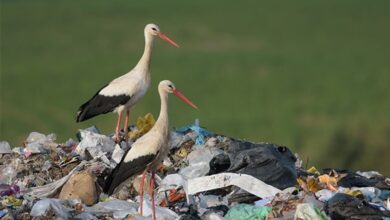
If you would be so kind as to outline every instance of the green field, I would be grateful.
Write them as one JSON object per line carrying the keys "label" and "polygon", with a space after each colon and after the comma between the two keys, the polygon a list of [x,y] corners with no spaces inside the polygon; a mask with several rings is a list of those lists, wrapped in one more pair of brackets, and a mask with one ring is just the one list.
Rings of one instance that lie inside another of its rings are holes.
{"label": "green field", "polygon": [[390,66],[390,1],[331,0],[325,1],[208,1],[116,1],[96,0],[92,1],[38,0],[31,1],[1,0],[1,53],[0,140],[7,140],[14,146],[19,146],[31,131],[57,134],[60,142],[74,136],[78,129],[96,125],[105,133],[113,132],[116,118],[114,114],[100,116],[81,124],[75,123],[74,116],[79,106],[94,94],[96,90],[114,78],[129,71],[139,59],[144,46],[143,29],[145,24],[153,22],[182,46],[179,50],[160,40],[156,42],[151,68],[152,76],[152,87],[143,100],[132,111],[132,122],[139,116],[151,111],[157,117],[159,110],[159,100],[156,87],[160,80],[169,79],[199,106],[199,111],[195,111],[172,97],[170,113],[172,126],[179,127],[199,118],[202,125],[214,132],[254,141],[266,141],[288,146],[300,155],[309,166],[346,168],[364,170],[377,170],[389,176],[390,172]]}

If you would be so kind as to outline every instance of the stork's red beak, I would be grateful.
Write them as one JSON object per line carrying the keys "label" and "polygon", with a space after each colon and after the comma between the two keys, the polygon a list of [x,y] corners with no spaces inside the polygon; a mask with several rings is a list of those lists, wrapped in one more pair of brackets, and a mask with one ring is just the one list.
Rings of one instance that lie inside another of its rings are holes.
{"label": "stork's red beak", "polygon": [[158,36],[162,39],[164,40],[170,44],[178,48],[180,47],[179,45],[172,40],[167,36],[164,34],[160,32],[159,32]]}
{"label": "stork's red beak", "polygon": [[198,109],[198,107],[194,104],[186,97],[178,90],[176,89],[174,89],[173,94],[181,99],[186,103],[192,107],[196,109]]}

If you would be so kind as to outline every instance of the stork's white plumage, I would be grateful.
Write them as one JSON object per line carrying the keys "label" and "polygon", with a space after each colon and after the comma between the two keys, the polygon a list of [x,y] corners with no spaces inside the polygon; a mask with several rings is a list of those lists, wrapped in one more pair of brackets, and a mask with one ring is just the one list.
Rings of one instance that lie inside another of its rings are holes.
{"label": "stork's white plumage", "polygon": [[79,122],[89,119],[98,115],[110,112],[118,112],[118,118],[115,132],[116,134],[116,141],[119,142],[119,137],[120,123],[123,111],[126,111],[126,117],[124,126],[126,141],[127,142],[128,123],[130,110],[132,106],[136,104],[146,93],[150,85],[150,77],[149,66],[150,64],[154,38],[157,36],[166,41],[174,46],[179,47],[177,44],[162,33],[157,25],[153,24],[146,25],[144,30],[145,40],[145,45],[144,52],[138,63],[130,72],[115,79],[101,89],[87,102],[80,106],[76,116],[76,121]]}
{"label": "stork's white plumage", "polygon": [[167,156],[168,150],[169,127],[168,110],[168,94],[172,93],[180,98],[192,107],[197,108],[194,104],[176,89],[173,83],[168,80],[164,80],[159,83],[158,89],[161,101],[161,107],[159,116],[153,128],[143,136],[136,141],[126,153],[123,157],[121,161],[116,167],[107,179],[103,191],[110,195],[114,192],[115,188],[128,178],[140,173],[140,172],[144,171],[140,187],[140,211],[142,216],[142,197],[144,181],[146,173],[149,169],[152,173],[150,192],[152,200],[153,219],[155,219],[154,191],[154,179],[155,171],[164,158]]}

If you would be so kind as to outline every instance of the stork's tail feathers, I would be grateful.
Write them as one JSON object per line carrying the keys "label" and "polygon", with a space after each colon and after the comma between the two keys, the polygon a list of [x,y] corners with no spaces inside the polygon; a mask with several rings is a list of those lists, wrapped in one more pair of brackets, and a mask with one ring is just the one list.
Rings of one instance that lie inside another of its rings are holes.
{"label": "stork's tail feathers", "polygon": [[76,114],[76,122],[81,122],[91,118],[97,115],[98,114],[91,114],[92,112],[90,110],[91,106],[90,105],[91,100],[92,100],[96,97],[93,97],[93,98],[85,103],[79,107],[79,109]]}
{"label": "stork's tail feathers", "polygon": [[103,188],[103,192],[109,195],[112,195],[114,191],[115,187],[113,187],[112,182],[113,178],[111,175],[105,180]]}
{"label": "stork's tail feathers", "polygon": [[76,114],[76,122],[81,122],[87,119],[86,118],[85,116],[86,114],[86,109],[81,107],[80,108]]}
{"label": "stork's tail feathers", "polygon": [[95,110],[94,109],[94,108],[102,106],[101,100],[98,98],[97,97],[99,96],[99,92],[105,87],[108,85],[106,85],[96,92],[92,98],[79,107],[79,109],[76,114],[76,122],[81,122],[91,118],[101,113]]}
{"label": "stork's tail feathers", "polygon": [[124,162],[124,157],[125,159],[128,152],[129,151],[127,151],[122,158],[121,162],[117,165],[108,177],[106,178],[105,183],[102,191],[109,195],[113,194],[115,189],[123,182],[132,177],[140,173],[145,170],[146,167],[155,159],[156,155],[157,154],[149,154],[140,156],[130,161],[126,162]]}

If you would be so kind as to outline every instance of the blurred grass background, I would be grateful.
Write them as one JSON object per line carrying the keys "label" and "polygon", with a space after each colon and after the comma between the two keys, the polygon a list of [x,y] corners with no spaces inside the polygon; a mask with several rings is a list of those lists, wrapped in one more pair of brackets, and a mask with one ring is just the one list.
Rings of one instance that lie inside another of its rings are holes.
{"label": "blurred grass background", "polygon": [[77,129],[97,125],[104,134],[113,132],[116,118],[114,114],[100,116],[81,124],[75,124],[74,116],[79,106],[87,100],[102,86],[114,78],[129,71],[140,58],[144,46],[143,29],[145,24],[153,22],[159,25],[161,30],[181,45],[180,49],[172,47],[161,40],[157,40],[151,65],[152,87],[145,97],[132,111],[132,123],[139,116],[151,112],[157,117],[159,110],[159,100],[156,87],[160,80],[169,79],[200,107],[199,111],[194,111],[176,99],[171,98],[171,125],[177,127],[190,123],[196,118],[200,119],[201,125],[214,132],[253,141],[266,141],[288,146],[311,166],[347,168],[357,170],[376,170],[390,176],[390,113],[390,2],[385,0],[372,2],[356,0],[336,1],[230,1],[223,0],[209,1],[136,1],[36,0],[32,1],[10,0],[1,0],[1,49],[0,140],[7,140],[14,146],[19,146],[31,131],[57,134],[60,142],[75,136]]}

